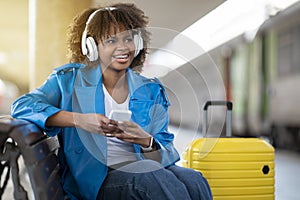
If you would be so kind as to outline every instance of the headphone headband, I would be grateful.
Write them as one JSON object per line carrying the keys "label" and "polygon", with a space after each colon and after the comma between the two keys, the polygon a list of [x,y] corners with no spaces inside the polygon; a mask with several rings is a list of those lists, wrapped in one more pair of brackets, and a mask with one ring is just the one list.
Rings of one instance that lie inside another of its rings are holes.
{"label": "headphone headband", "polygon": [[[101,8],[97,10],[94,11],[89,17],[86,23],[86,25],[87,25],[88,25],[92,19],[98,12],[106,10],[108,11],[112,11],[118,8],[114,7],[104,7],[106,8]],[[88,27],[86,26],[86,30],[87,28]]]}

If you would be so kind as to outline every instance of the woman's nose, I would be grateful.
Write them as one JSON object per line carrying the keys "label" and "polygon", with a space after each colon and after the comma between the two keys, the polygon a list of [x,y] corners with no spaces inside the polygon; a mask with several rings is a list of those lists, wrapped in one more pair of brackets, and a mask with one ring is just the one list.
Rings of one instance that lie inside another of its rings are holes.
{"label": "woman's nose", "polygon": [[122,48],[126,47],[126,45],[124,41],[122,40],[118,40],[117,45],[117,47]]}

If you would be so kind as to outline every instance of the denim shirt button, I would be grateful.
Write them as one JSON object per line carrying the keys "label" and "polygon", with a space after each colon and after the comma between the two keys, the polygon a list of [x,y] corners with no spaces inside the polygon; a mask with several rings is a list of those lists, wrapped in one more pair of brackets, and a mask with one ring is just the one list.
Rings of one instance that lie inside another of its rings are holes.
{"label": "denim shirt button", "polygon": [[75,153],[79,154],[82,153],[83,149],[82,151],[82,148],[78,147],[80,148],[75,149]]}

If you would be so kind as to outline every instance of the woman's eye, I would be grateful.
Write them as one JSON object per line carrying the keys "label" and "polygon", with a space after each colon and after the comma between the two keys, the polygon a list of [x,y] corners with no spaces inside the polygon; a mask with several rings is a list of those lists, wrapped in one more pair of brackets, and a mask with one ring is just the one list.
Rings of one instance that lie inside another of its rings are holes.
{"label": "woman's eye", "polygon": [[130,37],[131,38],[126,38],[125,41],[127,43],[129,43],[133,41],[134,40]]}
{"label": "woman's eye", "polygon": [[110,44],[114,44],[115,43],[115,39],[109,39],[105,41],[107,42],[105,43]]}

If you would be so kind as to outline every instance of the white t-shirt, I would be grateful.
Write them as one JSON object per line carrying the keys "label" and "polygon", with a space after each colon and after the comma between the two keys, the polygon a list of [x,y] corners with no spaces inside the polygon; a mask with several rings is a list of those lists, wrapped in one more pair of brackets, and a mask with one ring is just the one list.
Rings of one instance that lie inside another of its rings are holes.
{"label": "white t-shirt", "polygon": [[[123,162],[128,161],[133,161],[137,160],[134,152],[133,145],[132,143],[125,142],[114,137],[107,137],[107,165],[109,166]],[[128,110],[129,104],[129,94],[127,98],[123,103],[119,104],[114,100],[108,92],[104,85],[102,84],[103,89],[104,93],[105,113],[106,116],[110,116],[109,115],[112,109],[123,110]]]}

